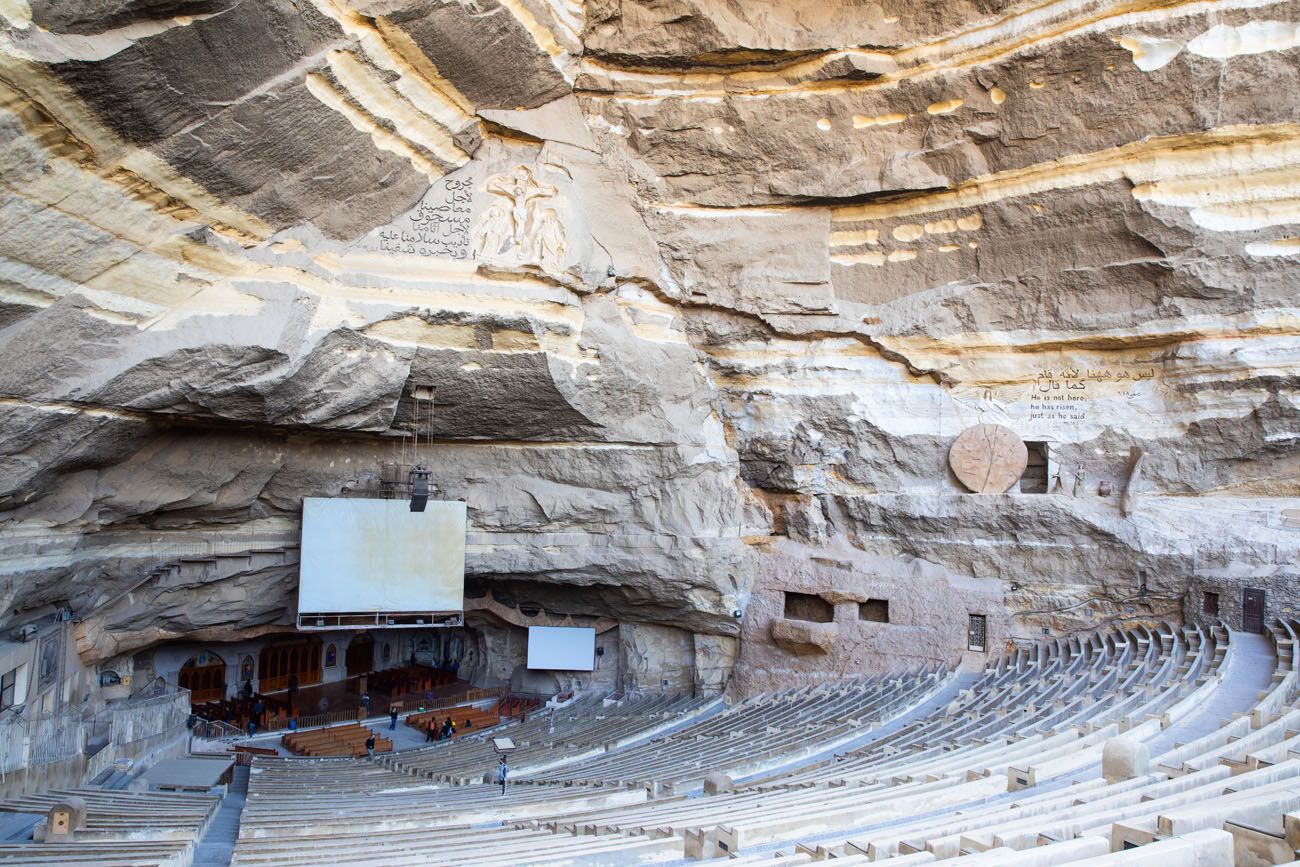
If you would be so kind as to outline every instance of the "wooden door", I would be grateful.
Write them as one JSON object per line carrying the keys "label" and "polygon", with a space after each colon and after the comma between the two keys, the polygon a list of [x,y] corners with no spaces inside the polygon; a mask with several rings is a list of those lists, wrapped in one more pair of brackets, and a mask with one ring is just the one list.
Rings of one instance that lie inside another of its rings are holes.
{"label": "wooden door", "polygon": [[1264,632],[1265,590],[1253,588],[1244,588],[1242,599],[1242,629],[1247,632],[1260,633]]}

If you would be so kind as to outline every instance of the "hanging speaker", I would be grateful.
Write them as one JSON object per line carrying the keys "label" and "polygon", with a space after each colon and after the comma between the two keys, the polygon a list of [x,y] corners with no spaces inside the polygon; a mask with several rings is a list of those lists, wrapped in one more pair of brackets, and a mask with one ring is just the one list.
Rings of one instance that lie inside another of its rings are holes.
{"label": "hanging speaker", "polygon": [[424,512],[427,503],[429,492],[429,480],[430,472],[421,466],[418,466],[410,472],[410,487],[411,491],[410,512]]}

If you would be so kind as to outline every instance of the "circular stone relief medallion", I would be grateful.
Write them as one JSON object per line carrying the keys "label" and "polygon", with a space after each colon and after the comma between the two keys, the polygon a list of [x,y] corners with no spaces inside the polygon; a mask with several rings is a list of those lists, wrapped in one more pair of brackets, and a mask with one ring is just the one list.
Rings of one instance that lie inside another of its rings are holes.
{"label": "circular stone relief medallion", "polygon": [[949,454],[949,463],[955,475],[970,491],[978,493],[1004,493],[1017,483],[1026,469],[1028,457],[1027,447],[1017,434],[1006,426],[991,424],[978,424],[963,431],[952,444]]}

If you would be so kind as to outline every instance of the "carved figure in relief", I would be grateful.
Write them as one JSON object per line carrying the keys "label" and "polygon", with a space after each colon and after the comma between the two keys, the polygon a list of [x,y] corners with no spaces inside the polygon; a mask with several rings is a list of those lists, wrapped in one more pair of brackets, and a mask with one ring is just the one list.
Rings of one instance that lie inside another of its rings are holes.
{"label": "carved figure in relief", "polygon": [[483,189],[499,197],[483,214],[476,228],[474,247],[476,256],[508,259],[545,265],[559,264],[566,250],[565,233],[557,211],[546,204],[558,195],[557,187],[538,183],[530,168],[520,165],[506,173],[489,178]]}
{"label": "carved figure in relief", "polygon": [[499,255],[511,234],[511,223],[510,210],[506,202],[496,201],[482,214],[474,239],[474,258],[482,258],[487,255]]}
{"label": "carved figure in relief", "polygon": [[556,210],[547,208],[540,213],[533,241],[533,258],[539,262],[557,262],[561,260],[566,249],[563,228]]}

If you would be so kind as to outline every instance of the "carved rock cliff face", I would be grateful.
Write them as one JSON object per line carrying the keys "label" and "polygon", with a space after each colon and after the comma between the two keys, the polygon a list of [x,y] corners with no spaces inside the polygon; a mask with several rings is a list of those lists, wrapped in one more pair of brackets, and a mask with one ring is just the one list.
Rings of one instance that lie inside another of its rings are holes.
{"label": "carved rock cliff face", "polygon": [[[295,543],[302,498],[368,490],[412,426],[428,426],[437,495],[469,502],[469,582],[557,612],[690,630],[714,669],[736,658],[714,640],[740,638],[737,684],[756,689],[799,676],[958,658],[967,648],[966,613],[988,614],[989,642],[1119,620],[1196,613],[1200,588],[1288,587],[1300,548],[1300,319],[1300,13],[1294,3],[959,2],[524,0],[15,0],[0,4],[0,543],[0,604],[11,622],[58,604],[84,619],[80,649],[88,663],[172,637],[239,638],[293,622],[293,558],[233,560],[182,581],[140,583],[147,566],[186,554],[271,550]],[[968,494],[947,468],[955,436],[978,423],[1005,425],[1045,456],[1046,493]],[[783,591],[825,595],[836,627],[783,627]],[[859,619],[855,605],[891,601],[890,624]],[[789,634],[818,633],[818,653],[791,653]],[[434,389],[432,419],[412,399],[415,388]]]}

